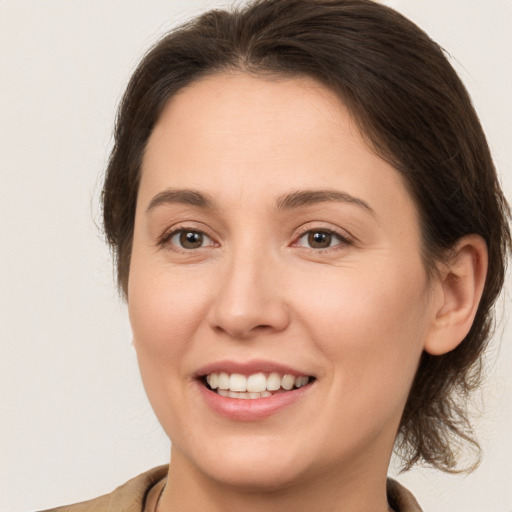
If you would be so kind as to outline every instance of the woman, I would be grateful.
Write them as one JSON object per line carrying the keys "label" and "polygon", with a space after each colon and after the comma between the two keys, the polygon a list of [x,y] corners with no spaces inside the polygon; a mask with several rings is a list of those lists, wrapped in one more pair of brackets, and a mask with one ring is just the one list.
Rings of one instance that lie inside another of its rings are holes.
{"label": "woman", "polygon": [[119,285],[127,301],[141,375],[153,409],[172,443],[171,464],[140,476],[106,497],[57,510],[142,510],[146,512],[180,510],[311,510],[420,511],[412,494],[385,476],[394,445],[403,456],[405,469],[420,461],[447,472],[457,468],[457,444],[475,444],[460,400],[473,387],[492,324],[493,306],[503,284],[506,254],[509,248],[508,207],[500,189],[485,138],[464,87],[436,44],[408,20],[388,8],[366,0],[261,0],[234,12],[212,11],[164,37],[146,56],[133,75],[122,103],[103,191],[104,229],[116,257]]}

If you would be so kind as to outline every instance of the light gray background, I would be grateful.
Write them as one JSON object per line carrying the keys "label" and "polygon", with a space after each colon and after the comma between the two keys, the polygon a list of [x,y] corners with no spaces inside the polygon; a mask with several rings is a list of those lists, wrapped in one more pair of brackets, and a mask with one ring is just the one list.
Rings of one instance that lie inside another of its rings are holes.
{"label": "light gray background", "polygon": [[[115,108],[133,68],[144,51],[167,29],[206,8],[223,5],[216,1],[144,0],[0,0],[0,511],[23,512],[82,500],[102,494],[149,467],[167,462],[169,446],[146,401],[139,378],[124,306],[115,294],[110,258],[97,227],[102,170],[109,152]],[[413,19],[452,54],[454,63],[470,91],[485,128],[508,196],[512,197],[512,68],[512,4],[511,0],[398,0],[385,2]],[[412,489],[427,512],[512,512],[512,367],[511,326],[505,326],[488,359],[490,378],[477,399],[482,413],[475,423],[484,449],[484,462],[474,474],[464,477],[417,469],[398,478]],[[508,297],[500,305],[500,310],[511,311]]]}

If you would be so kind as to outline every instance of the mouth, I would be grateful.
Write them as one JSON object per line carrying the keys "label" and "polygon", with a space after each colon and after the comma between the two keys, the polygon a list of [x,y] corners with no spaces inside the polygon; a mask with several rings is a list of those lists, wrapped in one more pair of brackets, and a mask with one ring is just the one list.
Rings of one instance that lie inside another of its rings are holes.
{"label": "mouth", "polygon": [[261,372],[245,375],[238,373],[230,373],[220,371],[207,374],[200,377],[200,382],[209,390],[221,396],[231,398],[252,400],[266,398],[279,394],[289,392],[310,385],[316,378],[306,375],[297,375],[274,372],[267,373]]}

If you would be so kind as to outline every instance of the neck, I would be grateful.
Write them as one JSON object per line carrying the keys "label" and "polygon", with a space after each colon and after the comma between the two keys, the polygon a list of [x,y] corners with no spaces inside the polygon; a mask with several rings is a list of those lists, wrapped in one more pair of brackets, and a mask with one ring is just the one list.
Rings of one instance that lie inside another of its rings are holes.
{"label": "neck", "polygon": [[202,510],[213,512],[233,512],[241,510],[245,512],[270,512],[286,510],[297,512],[311,512],[311,510],[321,510],[325,512],[355,511],[360,512],[390,512],[386,494],[386,467],[377,474],[368,475],[352,467],[350,472],[341,470],[318,475],[313,478],[306,476],[298,479],[284,488],[267,490],[256,486],[234,487],[218,481],[195,468],[179,451],[173,447],[172,456],[167,483],[159,500],[158,512],[169,512],[178,510],[182,512],[194,512]]}

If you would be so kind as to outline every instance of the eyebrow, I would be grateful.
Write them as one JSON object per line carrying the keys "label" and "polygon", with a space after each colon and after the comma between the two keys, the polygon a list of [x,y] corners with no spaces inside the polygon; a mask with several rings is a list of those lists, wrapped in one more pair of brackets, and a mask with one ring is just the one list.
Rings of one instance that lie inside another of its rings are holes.
{"label": "eyebrow", "polygon": [[214,200],[209,196],[196,190],[188,189],[166,189],[153,197],[146,210],[147,213],[161,205],[168,204],[173,204],[175,203],[189,205],[211,210],[215,209]]}
{"label": "eyebrow", "polygon": [[276,202],[277,210],[283,210],[294,209],[319,203],[326,202],[339,202],[353,204],[360,207],[375,216],[375,211],[364,201],[345,192],[326,189],[328,190],[311,190],[297,191],[280,196]]}
{"label": "eyebrow", "polygon": [[[278,210],[289,210],[312,205],[324,202],[339,202],[353,204],[360,207],[375,216],[375,212],[366,202],[345,192],[327,189],[325,190],[312,190],[296,191],[279,196],[275,203]],[[215,210],[215,205],[214,200],[208,195],[193,189],[173,189],[169,188],[155,195],[150,202],[146,210],[147,213],[161,205],[179,203],[199,207],[204,209]]]}

